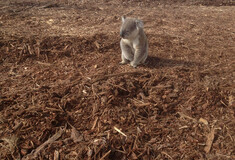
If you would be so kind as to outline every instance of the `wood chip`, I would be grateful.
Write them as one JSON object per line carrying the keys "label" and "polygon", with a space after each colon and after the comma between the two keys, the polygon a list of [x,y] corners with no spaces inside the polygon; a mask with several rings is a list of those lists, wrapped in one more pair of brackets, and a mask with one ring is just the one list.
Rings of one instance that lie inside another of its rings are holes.
{"label": "wood chip", "polygon": [[181,112],[177,112],[182,118],[186,118],[192,120],[193,122],[197,122],[197,120],[196,119],[189,116]]}
{"label": "wood chip", "polygon": [[21,128],[23,126],[23,122],[16,122],[16,124],[13,128],[14,131]]}
{"label": "wood chip", "polygon": [[202,118],[200,118],[199,121],[200,122],[206,125],[208,125],[208,121]]}
{"label": "wood chip", "polygon": [[94,130],[98,120],[98,117],[95,118],[92,128],[90,129],[93,130]]}
{"label": "wood chip", "polygon": [[72,127],[71,134],[71,138],[75,143],[80,142],[83,140],[83,136],[80,134],[79,133],[75,127],[71,126]]}
{"label": "wood chip", "polygon": [[171,88],[173,86],[171,85],[158,85],[156,86],[154,87],[156,88],[160,88],[158,89],[165,88]]}
{"label": "wood chip", "polygon": [[100,45],[96,40],[94,43],[98,50],[99,48],[100,50]]}
{"label": "wood chip", "polygon": [[97,78],[92,81],[92,83],[96,83],[95,82],[107,79],[107,78],[116,77],[127,75],[133,75],[144,74],[144,72],[141,71],[137,72],[125,72],[113,74],[105,75],[95,75],[91,77],[99,77],[101,78]]}
{"label": "wood chip", "polygon": [[131,157],[131,159],[135,160],[138,159],[138,158],[134,152],[132,152]]}
{"label": "wood chip", "polygon": [[135,106],[138,107],[144,107],[152,105],[150,104],[152,103],[144,103],[138,104],[140,103],[135,103]]}
{"label": "wood chip", "polygon": [[215,132],[213,127],[211,130],[211,131],[207,136],[206,147],[205,145],[204,151],[207,153],[209,153],[214,139],[214,136]]}
{"label": "wood chip", "polygon": [[56,149],[54,152],[54,160],[59,160],[59,153]]}
{"label": "wood chip", "polygon": [[232,95],[230,95],[229,98],[229,106],[232,106],[234,102],[234,99]]}
{"label": "wood chip", "polygon": [[46,63],[38,61],[37,62],[38,64],[47,66],[51,66],[51,64],[50,63]]}
{"label": "wood chip", "polygon": [[91,159],[93,152],[93,151],[89,146],[88,149],[87,153],[88,159]]}
{"label": "wood chip", "polygon": [[173,159],[170,155],[163,151],[161,153],[165,155],[169,158],[173,160]]}
{"label": "wood chip", "polygon": [[25,160],[32,159],[36,158],[38,154],[39,154],[41,150],[45,148],[48,144],[50,144],[54,142],[59,138],[61,137],[61,135],[65,132],[66,126],[64,129],[60,128],[61,129],[50,138],[34,150],[29,154],[22,158],[22,160]]}

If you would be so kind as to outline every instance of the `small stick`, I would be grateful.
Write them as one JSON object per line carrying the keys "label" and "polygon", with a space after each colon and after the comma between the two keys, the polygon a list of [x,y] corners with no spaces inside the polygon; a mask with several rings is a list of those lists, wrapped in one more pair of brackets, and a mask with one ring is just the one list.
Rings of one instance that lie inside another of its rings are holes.
{"label": "small stick", "polygon": [[94,129],[97,123],[98,117],[96,117],[92,127],[91,130],[95,130]]}
{"label": "small stick", "polygon": [[26,155],[26,157],[21,158],[23,159],[29,159],[33,158],[32,159],[37,157],[37,156],[40,152],[40,151],[46,147],[48,145],[52,143],[58,139],[65,131],[66,127],[64,129],[60,128],[61,129],[50,138],[38,147],[37,146],[36,150],[33,150],[30,154]]}
{"label": "small stick", "polygon": [[127,135],[122,132],[122,131],[115,127],[114,128],[115,130],[124,136],[127,137]]}
{"label": "small stick", "polygon": [[126,89],[122,87],[108,82],[108,84],[112,85],[112,86],[122,89],[120,90],[128,91]]}
{"label": "small stick", "polygon": [[46,63],[38,61],[37,62],[37,63],[43,65],[47,66],[51,66],[51,64],[50,63]]}
{"label": "small stick", "polygon": [[150,106],[152,104],[150,103],[145,103],[139,104],[135,103],[134,105],[137,107],[141,107]]}
{"label": "small stick", "polygon": [[191,120],[194,122],[197,122],[197,120],[189,116],[188,116],[181,112],[177,112],[181,117],[190,119]]}
{"label": "small stick", "polygon": [[170,155],[163,151],[161,153],[165,155],[171,159],[173,160],[173,159]]}
{"label": "small stick", "polygon": [[106,156],[110,154],[111,150],[108,151],[108,152],[103,155],[105,156],[102,156],[100,160],[103,160]]}
{"label": "small stick", "polygon": [[171,85],[158,85],[156,86],[154,87],[156,88],[160,88],[158,89],[167,88],[171,88],[173,86]]}

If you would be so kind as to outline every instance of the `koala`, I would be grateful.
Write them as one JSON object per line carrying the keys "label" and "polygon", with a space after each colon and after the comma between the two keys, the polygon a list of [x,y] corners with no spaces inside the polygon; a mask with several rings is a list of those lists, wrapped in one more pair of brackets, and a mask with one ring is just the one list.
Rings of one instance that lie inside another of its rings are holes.
{"label": "koala", "polygon": [[148,55],[148,43],[147,38],[144,32],[143,27],[143,22],[140,20],[132,18],[128,18],[124,16],[122,16],[122,25],[120,31],[121,40],[120,42],[121,52],[121,56],[122,62],[121,60],[120,64],[126,64],[130,61],[130,65],[135,68],[137,67],[137,65],[145,63],[146,60]]}

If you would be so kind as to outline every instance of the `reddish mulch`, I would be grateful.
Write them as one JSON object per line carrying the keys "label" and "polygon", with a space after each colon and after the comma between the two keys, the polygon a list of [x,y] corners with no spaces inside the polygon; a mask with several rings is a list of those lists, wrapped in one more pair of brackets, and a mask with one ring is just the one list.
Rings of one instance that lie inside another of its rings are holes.
{"label": "reddish mulch", "polygon": [[[35,2],[28,0],[0,1],[0,4],[0,110],[0,159],[88,159],[93,160],[108,159],[112,160],[137,159],[149,160],[156,159],[219,159],[235,159],[235,104],[234,100],[235,54],[235,9],[234,2],[229,0],[199,0],[135,1],[129,0],[93,1],[63,0],[57,1],[39,0]],[[121,60],[119,30],[121,23],[120,17],[124,14],[142,19],[145,24],[145,29],[149,42],[149,56],[146,64],[135,69],[127,65],[118,65]]]}

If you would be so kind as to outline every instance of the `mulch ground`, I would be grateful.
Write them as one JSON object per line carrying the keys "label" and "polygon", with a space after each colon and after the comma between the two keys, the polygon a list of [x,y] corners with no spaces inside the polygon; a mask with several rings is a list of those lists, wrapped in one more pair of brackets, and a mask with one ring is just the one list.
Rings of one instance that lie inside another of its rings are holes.
{"label": "mulch ground", "polygon": [[[145,160],[160,159],[199,159],[220,160],[235,159],[235,104],[234,100],[235,54],[235,7],[234,1],[228,0],[182,0],[176,2],[172,0],[150,0],[138,1],[128,0],[94,1],[62,0],[56,1],[40,0],[36,1],[24,0],[0,1],[0,154],[0,159],[70,159],[109,160],[141,159]],[[122,14],[142,19],[149,42],[149,56],[146,64],[133,68],[129,65],[119,65],[121,58],[119,30]]]}

